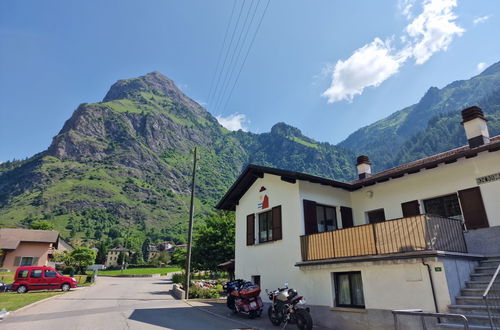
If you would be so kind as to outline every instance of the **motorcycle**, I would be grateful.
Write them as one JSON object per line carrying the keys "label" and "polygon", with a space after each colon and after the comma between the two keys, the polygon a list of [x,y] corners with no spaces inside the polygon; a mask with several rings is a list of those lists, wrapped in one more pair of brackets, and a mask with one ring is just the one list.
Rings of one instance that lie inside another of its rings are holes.
{"label": "motorcycle", "polygon": [[299,296],[296,290],[288,287],[288,283],[285,283],[285,287],[276,289],[276,290],[269,292],[266,288],[266,293],[273,304],[268,308],[268,315],[272,324],[276,326],[283,324],[283,329],[288,323],[292,324],[296,324],[299,329],[304,330],[308,330],[312,329],[313,323],[310,313],[310,309],[302,307],[305,303],[303,296]]}
{"label": "motorcycle", "polygon": [[238,279],[225,283],[223,287],[227,295],[227,307],[235,313],[239,313],[247,315],[252,319],[261,315],[263,308],[263,302],[259,295],[260,295],[261,290],[259,286],[251,282],[240,279]]}

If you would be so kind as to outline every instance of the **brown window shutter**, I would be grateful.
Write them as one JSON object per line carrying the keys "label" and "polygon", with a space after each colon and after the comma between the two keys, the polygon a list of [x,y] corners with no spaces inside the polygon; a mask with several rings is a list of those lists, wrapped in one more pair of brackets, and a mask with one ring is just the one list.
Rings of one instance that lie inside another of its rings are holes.
{"label": "brown window shutter", "polygon": [[475,187],[459,191],[458,192],[461,206],[466,226],[469,229],[487,228],[489,225],[481,194],[479,187]]}
{"label": "brown window shutter", "polygon": [[247,215],[247,245],[254,245],[255,243],[255,215],[253,214],[249,214],[251,215]]}
{"label": "brown window shutter", "polygon": [[353,208],[341,206],[340,209],[341,214],[342,228],[349,228],[354,226],[353,220],[352,209]]}
{"label": "brown window shutter", "polygon": [[403,217],[408,217],[420,215],[420,208],[418,200],[416,200],[407,202],[401,204],[402,209]]}
{"label": "brown window shutter", "polygon": [[281,240],[282,238],[282,217],[281,206],[277,206],[272,208],[272,218],[273,226],[272,230],[273,240]]}
{"label": "brown window shutter", "polygon": [[21,257],[17,256],[16,256],[14,260],[14,266],[20,266],[21,261]]}
{"label": "brown window shutter", "polygon": [[315,233],[317,233],[317,225],[316,206],[316,202],[307,200],[303,200],[304,208],[304,214],[305,230],[305,234],[308,235]]}

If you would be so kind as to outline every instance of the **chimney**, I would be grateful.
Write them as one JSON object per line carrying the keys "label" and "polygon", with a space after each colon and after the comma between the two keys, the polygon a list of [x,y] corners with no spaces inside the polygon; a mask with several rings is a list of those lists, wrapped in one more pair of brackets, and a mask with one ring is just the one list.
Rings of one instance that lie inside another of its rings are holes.
{"label": "chimney", "polygon": [[357,163],[356,165],[359,179],[364,179],[370,176],[371,176],[371,163],[369,160],[368,156],[364,155],[361,155],[357,157]]}
{"label": "chimney", "polygon": [[485,118],[483,112],[480,108],[476,106],[472,106],[461,111],[463,120],[461,123],[464,127],[466,135],[470,148],[474,148],[488,143],[490,142],[489,134]]}

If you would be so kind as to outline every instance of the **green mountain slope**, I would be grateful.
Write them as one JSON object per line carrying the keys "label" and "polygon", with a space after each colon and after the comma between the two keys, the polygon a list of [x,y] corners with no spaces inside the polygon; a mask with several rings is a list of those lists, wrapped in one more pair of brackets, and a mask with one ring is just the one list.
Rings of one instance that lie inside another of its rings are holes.
{"label": "green mountain slope", "polygon": [[[456,81],[441,89],[432,86],[417,104],[412,105],[368,126],[362,128],[353,133],[345,140],[337,145],[360,154],[366,154],[372,159],[375,170],[377,171],[401,164],[412,158],[415,159],[442,151],[447,147],[457,147],[463,144],[464,138],[456,136],[443,135],[438,138],[442,141],[434,146],[430,142],[412,157],[408,157],[412,152],[408,145],[413,144],[418,148],[419,143],[431,128],[436,134],[434,119],[439,116],[442,125],[444,118],[459,116],[459,111],[468,106],[484,103],[483,110],[488,113],[492,114],[496,112],[493,106],[485,100],[497,94],[500,88],[500,61],[488,68],[479,75],[467,80]],[[491,124],[495,125],[495,115]],[[430,124],[434,126],[428,127],[430,118]]]}
{"label": "green mountain slope", "polygon": [[199,151],[196,209],[197,218],[211,211],[215,203],[232,183],[245,165],[250,162],[290,169],[338,179],[351,179],[354,175],[354,155],[338,147],[306,138],[295,128],[282,124],[275,125],[271,132],[261,135],[243,132],[231,132],[222,127],[212,115],[180,91],[171,80],[156,72],[141,77],[119,81],[112,86],[101,103],[80,105],[53,141],[47,150],[27,160],[0,164],[0,225],[27,225],[34,220],[43,219],[51,221],[64,237],[72,239],[97,240],[129,227],[137,231],[161,230],[165,236],[180,240],[187,220],[192,157],[191,150],[196,146]]}

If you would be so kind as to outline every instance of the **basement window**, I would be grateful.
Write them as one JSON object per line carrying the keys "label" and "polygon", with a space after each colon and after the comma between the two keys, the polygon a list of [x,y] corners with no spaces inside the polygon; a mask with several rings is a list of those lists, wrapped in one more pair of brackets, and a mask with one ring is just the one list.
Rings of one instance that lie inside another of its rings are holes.
{"label": "basement window", "polygon": [[360,308],[365,308],[363,288],[362,280],[361,276],[361,272],[339,272],[333,273],[334,278],[335,292],[335,306],[339,307]]}

